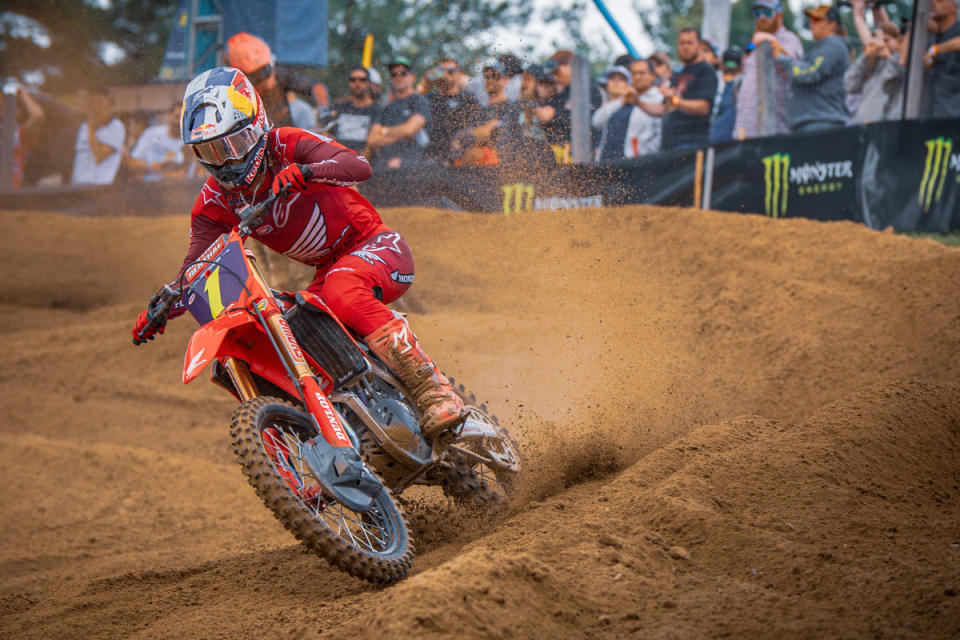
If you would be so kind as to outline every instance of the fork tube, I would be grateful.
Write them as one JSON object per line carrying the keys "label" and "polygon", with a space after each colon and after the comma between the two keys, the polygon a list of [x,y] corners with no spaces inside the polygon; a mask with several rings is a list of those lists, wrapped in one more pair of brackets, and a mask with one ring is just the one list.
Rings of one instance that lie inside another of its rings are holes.
{"label": "fork tube", "polygon": [[322,391],[317,380],[313,375],[291,330],[279,311],[274,308],[263,315],[282,355],[297,376],[302,387],[303,397],[307,409],[313,417],[325,440],[334,447],[353,447],[352,442],[349,438],[339,416],[333,406]]}
{"label": "fork tube", "polygon": [[246,364],[245,363],[231,356],[226,358],[222,361],[222,365],[226,370],[235,388],[243,401],[249,400],[260,395],[258,389]]}

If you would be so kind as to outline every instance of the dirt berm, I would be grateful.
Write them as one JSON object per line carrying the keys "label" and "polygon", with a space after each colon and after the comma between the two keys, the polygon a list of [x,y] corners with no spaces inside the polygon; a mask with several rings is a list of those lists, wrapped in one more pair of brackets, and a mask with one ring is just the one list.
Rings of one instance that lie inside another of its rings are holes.
{"label": "dirt berm", "polygon": [[235,402],[204,379],[181,386],[182,354],[194,321],[181,317],[156,341],[134,349],[129,326],[157,285],[177,271],[187,240],[187,218],[68,217],[52,213],[2,213],[0,299],[0,387],[4,415],[0,442],[0,637],[20,638],[436,637],[441,638],[960,638],[960,251],[928,241],[875,232],[857,225],[644,207],[502,217],[427,210],[386,210],[383,216],[409,239],[417,261],[417,280],[409,297],[410,321],[440,365],[493,405],[528,453],[527,477],[510,512],[491,519],[454,507],[427,490],[413,491],[408,513],[419,550],[411,577],[396,586],[378,589],[339,572],[302,549],[258,501],[231,455],[227,428]]}

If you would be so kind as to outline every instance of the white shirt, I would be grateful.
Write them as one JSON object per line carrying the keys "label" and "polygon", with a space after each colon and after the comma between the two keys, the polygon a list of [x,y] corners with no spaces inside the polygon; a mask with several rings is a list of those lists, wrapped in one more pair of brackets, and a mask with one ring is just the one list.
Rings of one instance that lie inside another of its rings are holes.
{"label": "white shirt", "polygon": [[75,159],[73,169],[73,184],[111,184],[114,180],[120,165],[125,137],[125,127],[119,119],[113,118],[109,123],[99,128],[95,133],[97,141],[114,149],[114,151],[98,164],[90,146],[89,129],[87,122],[82,123],[78,132],[75,150]]}
{"label": "white shirt", "polygon": [[169,161],[179,165],[184,164],[183,144],[179,137],[170,136],[168,124],[150,126],[144,130],[130,154],[134,158],[143,161],[147,166],[147,172],[144,176],[144,180],[151,181],[162,179],[164,174],[150,168],[154,164],[161,164]]}
{"label": "white shirt", "polygon": [[[651,116],[635,105],[631,111],[624,143],[624,158],[632,158],[658,152],[660,147],[661,127],[661,118]],[[593,113],[591,123],[594,128],[603,130],[612,115],[623,106],[623,99],[619,98],[605,103]],[[663,102],[663,96],[657,87],[650,87],[644,94],[640,95],[638,99],[643,102],[658,104]],[[597,147],[596,156],[598,160],[603,147]],[[604,138],[602,144],[608,143]]]}

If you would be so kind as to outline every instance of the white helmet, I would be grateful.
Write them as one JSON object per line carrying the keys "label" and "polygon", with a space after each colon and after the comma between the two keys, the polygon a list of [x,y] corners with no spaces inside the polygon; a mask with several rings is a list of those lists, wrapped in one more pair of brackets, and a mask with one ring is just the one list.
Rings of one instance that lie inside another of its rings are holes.
{"label": "white helmet", "polygon": [[262,102],[249,79],[239,70],[229,67],[221,67],[204,72],[193,79],[186,88],[181,113],[181,134],[183,143],[192,149],[198,160],[220,184],[229,189],[245,188],[253,185],[264,166],[264,157],[266,146],[266,134],[270,127]]}

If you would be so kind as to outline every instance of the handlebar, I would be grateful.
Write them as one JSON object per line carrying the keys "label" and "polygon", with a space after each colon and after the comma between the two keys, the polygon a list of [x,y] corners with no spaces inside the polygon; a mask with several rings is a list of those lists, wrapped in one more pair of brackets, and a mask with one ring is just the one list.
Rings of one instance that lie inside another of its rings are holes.
{"label": "handlebar", "polygon": [[[247,205],[237,213],[240,220],[238,227],[241,234],[245,236],[250,234],[252,225],[259,221],[270,209],[279,196],[285,200],[289,193],[290,186],[288,185],[281,189],[279,194],[271,194],[266,200],[256,205]],[[309,181],[313,176],[313,172],[309,165],[305,164],[298,165],[305,180]]]}
{"label": "handlebar", "polygon": [[133,345],[144,344],[147,340],[144,335],[148,328],[159,329],[166,325],[166,320],[171,308],[175,302],[180,296],[180,291],[172,287],[166,283],[151,299],[148,305],[147,312],[148,326],[141,329],[133,340]]}

